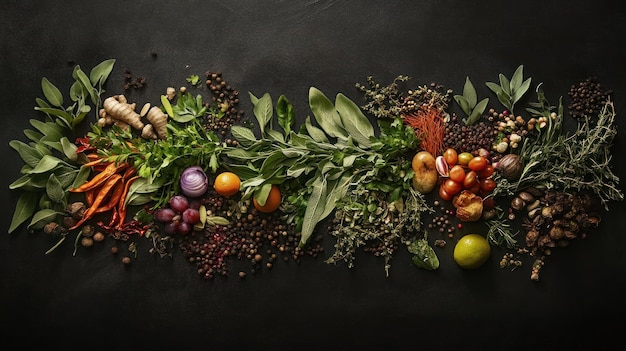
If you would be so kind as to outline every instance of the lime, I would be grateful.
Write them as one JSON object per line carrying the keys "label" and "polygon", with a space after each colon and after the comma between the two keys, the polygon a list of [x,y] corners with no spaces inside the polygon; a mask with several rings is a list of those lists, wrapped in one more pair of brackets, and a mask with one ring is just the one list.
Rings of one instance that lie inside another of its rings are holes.
{"label": "lime", "polygon": [[489,258],[491,250],[490,244],[484,236],[477,234],[467,234],[460,238],[454,248],[453,257],[456,263],[461,267],[467,269],[476,269],[482,266]]}

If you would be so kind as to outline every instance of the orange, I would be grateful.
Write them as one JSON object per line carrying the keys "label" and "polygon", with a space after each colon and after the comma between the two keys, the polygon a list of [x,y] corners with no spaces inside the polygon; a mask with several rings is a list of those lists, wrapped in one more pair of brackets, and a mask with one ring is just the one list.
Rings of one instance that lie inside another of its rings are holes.
{"label": "orange", "polygon": [[217,193],[223,196],[229,197],[234,195],[238,193],[240,189],[241,181],[239,177],[235,173],[229,172],[223,172],[218,174],[214,182],[214,188]]}
{"label": "orange", "polygon": [[280,205],[281,201],[281,194],[280,190],[277,185],[272,185],[271,189],[266,200],[264,205],[262,205],[258,202],[256,198],[253,198],[253,203],[255,208],[259,211],[265,213],[270,213],[278,209]]}

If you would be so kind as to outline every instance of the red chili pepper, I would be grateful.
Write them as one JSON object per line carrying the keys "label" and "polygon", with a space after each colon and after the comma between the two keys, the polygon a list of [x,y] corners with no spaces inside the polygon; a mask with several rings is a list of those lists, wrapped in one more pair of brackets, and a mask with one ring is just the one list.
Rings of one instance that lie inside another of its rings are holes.
{"label": "red chili pepper", "polygon": [[121,175],[117,174],[114,174],[107,179],[98,193],[93,203],[85,212],[82,218],[73,226],[68,229],[72,230],[77,228],[96,214],[103,201],[108,197],[114,187],[115,188],[120,181],[121,183]]}
{"label": "red chili pepper", "polygon": [[118,209],[117,211],[119,215],[118,226],[119,227],[123,226],[124,223],[126,218],[126,201],[129,190],[130,187],[133,182],[139,178],[139,176],[133,176],[126,181],[122,195],[119,199],[118,205]]}

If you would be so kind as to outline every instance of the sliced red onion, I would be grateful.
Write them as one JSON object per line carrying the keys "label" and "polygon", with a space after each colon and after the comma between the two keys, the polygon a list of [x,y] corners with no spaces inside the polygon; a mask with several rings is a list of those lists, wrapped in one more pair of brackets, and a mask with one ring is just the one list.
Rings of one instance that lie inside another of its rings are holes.
{"label": "sliced red onion", "polygon": [[185,169],[182,173],[180,179],[180,184],[181,190],[185,196],[192,198],[196,198],[204,195],[207,191],[209,186],[208,181],[207,175],[200,166],[192,166]]}

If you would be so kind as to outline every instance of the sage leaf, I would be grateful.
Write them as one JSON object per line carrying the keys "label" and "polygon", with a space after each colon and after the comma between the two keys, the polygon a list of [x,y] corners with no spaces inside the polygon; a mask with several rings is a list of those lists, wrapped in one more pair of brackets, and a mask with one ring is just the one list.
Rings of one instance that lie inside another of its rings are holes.
{"label": "sage leaf", "polygon": [[73,180],[70,186],[75,188],[79,186],[87,181],[91,173],[91,167],[81,166]]}
{"label": "sage leaf", "polygon": [[233,125],[231,128],[231,133],[236,140],[244,147],[248,147],[257,141],[256,137],[251,129],[241,126]]}
{"label": "sage leaf", "polygon": [[261,135],[265,135],[265,128],[270,124],[273,114],[273,106],[271,96],[266,92],[260,99],[258,99],[254,105],[253,112],[259,124]]}
{"label": "sage leaf", "polygon": [[469,116],[471,113],[472,108],[470,107],[469,103],[465,97],[461,95],[454,95],[454,98],[457,103],[458,103],[464,113]]}
{"label": "sage leaf", "polygon": [[30,223],[27,228],[30,230],[38,230],[43,228],[47,224],[54,220],[59,215],[63,215],[63,213],[56,211],[52,209],[43,209],[36,212],[33,216]]}
{"label": "sage leaf", "polygon": [[513,103],[514,103],[518,102],[521,97],[527,92],[530,86],[531,82],[531,78],[528,78],[516,89],[512,97]]}
{"label": "sage leaf", "polygon": [[501,91],[510,96],[512,91],[512,85],[508,78],[502,74],[499,74],[499,79],[500,83]]}
{"label": "sage leaf", "polygon": [[63,107],[63,97],[61,91],[53,84],[46,78],[44,77],[41,82],[42,92],[43,90],[44,95],[50,104],[57,107]]}
{"label": "sage leaf", "polygon": [[25,129],[24,131],[23,129],[23,134],[30,140],[37,143],[38,142],[43,138],[43,134],[37,131],[30,129]]}
{"label": "sage leaf", "polygon": [[280,132],[273,129],[268,129],[266,132],[266,136],[270,139],[280,143],[283,143],[285,140],[285,136]]}
{"label": "sage leaf", "polygon": [[469,77],[466,77],[466,78],[463,89],[463,96],[467,99],[469,106],[473,108],[476,105],[477,101],[477,94],[475,89]]}
{"label": "sage leaf", "polygon": [[343,94],[339,93],[336,97],[335,107],[338,112],[345,129],[354,140],[363,148],[369,148],[371,144],[370,138],[374,136],[374,129],[372,124],[357,105]]}
{"label": "sage leaf", "polygon": [[39,193],[28,191],[21,194],[17,201],[10,225],[8,230],[8,234],[14,232],[18,227],[32,216],[36,209],[39,197]]}
{"label": "sage leaf", "polygon": [[63,137],[63,129],[57,124],[53,122],[43,122],[36,119],[32,119],[28,122],[35,128],[43,134],[42,140],[57,141]]}
{"label": "sage leaf", "polygon": [[208,216],[206,220],[206,224],[214,226],[217,225],[226,226],[230,224],[229,220],[223,217],[219,216]]}
{"label": "sage leaf", "polygon": [[89,78],[81,68],[77,65],[74,70],[73,77],[82,84],[91,98],[91,100],[94,104],[98,104],[99,100],[99,95],[93,87]]}
{"label": "sage leaf", "polygon": [[510,88],[509,95],[511,95],[512,96],[515,91],[520,87],[521,87],[523,80],[523,65],[520,65],[515,71],[510,81]]}
{"label": "sage leaf", "polygon": [[12,140],[8,143],[13,149],[17,151],[19,155],[25,164],[31,167],[36,167],[39,162],[44,156],[38,149],[18,140]]}
{"label": "sage leaf", "polygon": [[321,129],[313,125],[309,116],[307,116],[305,120],[305,127],[308,134],[313,140],[319,143],[329,143],[329,141],[325,132]]}
{"label": "sage leaf", "polygon": [[332,102],[318,89],[312,86],[309,90],[309,105],[312,112],[317,123],[324,131],[329,136],[345,140],[349,136],[341,122],[341,119]]}
{"label": "sage leaf", "polygon": [[491,91],[497,95],[497,94],[502,92],[504,90],[498,84],[491,82],[486,82],[485,84]]}
{"label": "sage leaf", "polygon": [[89,78],[93,86],[101,86],[108,78],[113,68],[116,61],[115,59],[109,59],[103,61],[91,69]]}
{"label": "sage leaf", "polygon": [[80,172],[73,167],[66,164],[62,164],[61,166],[54,169],[53,173],[60,183],[63,189],[67,189],[74,184],[75,181]]}
{"label": "sage leaf", "polygon": [[300,244],[300,246],[306,245],[316,226],[321,219],[321,215],[325,212],[325,206],[327,199],[326,188],[327,184],[325,176],[315,178],[312,184],[312,191],[308,201],[302,225]]}
{"label": "sage leaf", "polygon": [[42,173],[47,172],[53,169],[59,165],[59,164],[64,163],[62,160],[54,156],[50,155],[44,155],[40,161],[38,163],[29,173],[32,174]]}
{"label": "sage leaf", "polygon": [[278,99],[276,106],[276,112],[278,123],[284,130],[284,134],[287,135],[291,132],[292,127],[295,123],[295,114],[293,105],[289,101],[283,94]]}
{"label": "sage leaf", "polygon": [[65,198],[65,192],[59,180],[54,174],[50,174],[48,181],[46,185],[46,193],[50,200],[54,201],[56,203],[62,203]]}
{"label": "sage leaf", "polygon": [[264,206],[266,202],[272,187],[272,184],[268,183],[266,183],[261,186],[256,188],[255,195],[254,197],[261,206]]}

